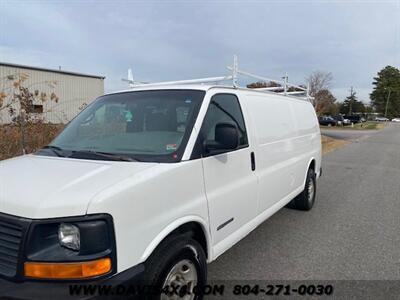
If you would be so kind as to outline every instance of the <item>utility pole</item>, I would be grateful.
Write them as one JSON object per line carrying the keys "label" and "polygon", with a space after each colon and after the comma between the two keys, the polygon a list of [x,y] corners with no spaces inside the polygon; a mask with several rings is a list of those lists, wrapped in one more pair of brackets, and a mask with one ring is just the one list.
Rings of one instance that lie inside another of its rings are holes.
{"label": "utility pole", "polygon": [[353,94],[353,86],[351,86],[350,94],[349,109],[349,115],[352,115],[352,108],[353,102],[352,98]]}
{"label": "utility pole", "polygon": [[286,97],[287,93],[288,81],[288,77],[287,72],[283,78],[284,80],[284,94]]}
{"label": "utility pole", "polygon": [[391,92],[391,90],[392,89],[388,88],[389,92],[388,91],[388,96],[386,101],[385,112],[385,116],[384,114],[385,118],[387,117],[387,113],[389,101],[390,96]]}

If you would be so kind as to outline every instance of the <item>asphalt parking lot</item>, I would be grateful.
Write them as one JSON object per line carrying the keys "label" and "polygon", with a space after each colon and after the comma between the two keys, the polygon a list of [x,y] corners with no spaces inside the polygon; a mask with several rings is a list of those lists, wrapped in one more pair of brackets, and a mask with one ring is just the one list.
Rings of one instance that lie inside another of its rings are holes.
{"label": "asphalt parking lot", "polygon": [[323,175],[318,184],[317,201],[312,211],[304,212],[287,209],[282,209],[209,266],[209,280],[400,280],[400,124],[390,124],[386,129],[366,134],[362,138],[356,137],[348,146],[323,156]]}

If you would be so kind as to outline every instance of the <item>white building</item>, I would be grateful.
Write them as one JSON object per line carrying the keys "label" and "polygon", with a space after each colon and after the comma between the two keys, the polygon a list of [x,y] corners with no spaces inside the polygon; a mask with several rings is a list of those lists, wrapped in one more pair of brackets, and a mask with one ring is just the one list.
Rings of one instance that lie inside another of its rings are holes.
{"label": "white building", "polygon": [[[32,106],[32,110],[43,118],[45,122],[54,123],[67,123],[73,118],[87,105],[98,97],[104,94],[104,76],[84,74],[59,70],[48,69],[0,62],[0,93],[8,97],[0,102],[0,123],[4,124],[10,122],[9,110],[4,108],[9,101],[12,90],[12,86],[19,79],[24,79],[22,85],[29,88],[30,93],[37,94],[36,99]],[[41,92],[46,94],[45,101],[40,100]]]}

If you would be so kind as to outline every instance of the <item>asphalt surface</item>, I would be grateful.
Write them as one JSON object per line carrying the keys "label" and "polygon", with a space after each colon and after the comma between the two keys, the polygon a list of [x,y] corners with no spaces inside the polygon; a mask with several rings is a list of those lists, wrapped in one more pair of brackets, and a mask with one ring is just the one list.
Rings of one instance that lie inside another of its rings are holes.
{"label": "asphalt surface", "polygon": [[323,176],[318,182],[317,200],[314,207],[309,213],[284,208],[261,225],[241,241],[209,265],[209,280],[400,280],[400,124],[390,124],[386,129],[358,138],[344,147],[323,157]]}

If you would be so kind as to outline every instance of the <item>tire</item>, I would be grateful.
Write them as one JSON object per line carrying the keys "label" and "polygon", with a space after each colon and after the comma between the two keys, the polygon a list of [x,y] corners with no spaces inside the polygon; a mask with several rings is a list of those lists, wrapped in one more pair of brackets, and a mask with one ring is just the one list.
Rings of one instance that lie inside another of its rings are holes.
{"label": "tire", "polygon": [[313,169],[309,169],[307,175],[305,186],[304,190],[295,198],[289,203],[287,207],[300,210],[307,211],[311,210],[314,204],[316,195],[316,177],[315,173]]}
{"label": "tire", "polygon": [[[166,282],[167,278],[174,278],[175,271],[186,272],[185,276],[193,277],[195,273],[197,277],[197,289],[190,300],[198,300],[203,299],[200,291],[203,290],[207,280],[207,265],[205,252],[199,243],[191,238],[187,235],[179,235],[170,237],[159,246],[148,260],[145,266],[145,270],[144,281],[145,285],[149,285],[158,291],[165,291],[165,286],[171,286],[175,285],[184,286],[187,284],[175,280]],[[164,292],[153,295],[144,297],[146,299],[156,300],[169,299],[166,294]],[[185,293],[185,288],[180,289],[180,291]],[[188,298],[177,297],[177,299],[186,299]],[[193,284],[189,285],[193,288]]]}

